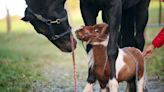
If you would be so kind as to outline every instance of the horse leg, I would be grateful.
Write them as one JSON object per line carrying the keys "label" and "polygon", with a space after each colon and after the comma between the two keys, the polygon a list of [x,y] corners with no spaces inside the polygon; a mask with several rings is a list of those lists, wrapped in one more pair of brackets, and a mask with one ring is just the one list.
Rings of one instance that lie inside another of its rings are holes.
{"label": "horse leg", "polygon": [[109,38],[107,49],[108,61],[109,61],[111,72],[110,70],[109,86],[111,92],[117,92],[118,88],[118,81],[116,79],[116,69],[115,65],[118,54],[118,46],[117,42],[118,40],[119,28],[121,20],[122,6],[122,1],[120,0],[111,0],[109,1],[113,3],[108,3],[110,4],[108,5],[113,7],[107,7],[104,9],[102,10],[106,13],[104,14],[105,18],[103,19],[107,19],[106,22],[109,26],[109,30],[108,30],[110,35]]}
{"label": "horse leg", "polygon": [[142,51],[143,51],[144,45],[145,44],[144,33],[145,27],[147,23],[148,19],[148,8],[150,0],[142,0],[138,3],[140,4],[137,4],[136,11],[136,34],[135,38],[137,45],[136,47],[138,48]]}
{"label": "horse leg", "polygon": [[[98,14],[98,10],[96,9],[95,8],[95,7],[88,5],[85,4],[85,0],[80,0],[80,6],[81,12],[85,25],[88,25],[86,26],[91,25],[97,24],[96,23],[96,18]],[[95,74],[94,73],[92,69],[91,70],[91,66],[89,66],[88,75],[87,82],[88,82],[83,91],[84,92],[93,92],[93,84],[96,80]],[[88,44],[86,50],[88,54],[91,50],[92,46],[93,45]]]}
{"label": "horse leg", "polygon": [[131,7],[131,8],[124,10],[123,9],[122,15],[121,28],[119,38],[118,42],[119,40],[119,45],[121,48],[126,47],[130,47],[128,46],[133,47],[135,46],[134,35],[134,29],[135,31],[134,26],[134,20],[135,16],[134,7]]}

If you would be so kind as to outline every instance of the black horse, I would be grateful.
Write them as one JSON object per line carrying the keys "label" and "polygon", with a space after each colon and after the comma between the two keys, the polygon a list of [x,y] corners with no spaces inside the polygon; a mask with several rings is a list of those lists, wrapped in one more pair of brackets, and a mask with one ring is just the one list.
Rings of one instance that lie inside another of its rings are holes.
{"label": "black horse", "polygon": [[[111,63],[110,64],[111,70],[110,74],[110,78],[109,80],[115,79],[116,77],[116,73],[115,62],[118,55],[118,40],[119,42],[120,47],[130,46],[139,48],[142,51],[144,47],[145,41],[143,33],[148,20],[148,8],[150,0],[80,0],[80,7],[82,15],[85,25],[87,25],[87,26],[96,24],[96,18],[100,9],[102,12],[102,17],[103,21],[109,25],[109,33],[110,35],[108,44],[107,49],[108,58]],[[95,76],[93,72],[89,66],[88,76],[88,80],[87,78],[88,83],[85,88],[84,91],[85,92],[90,92],[93,84],[96,80]],[[131,85],[131,91],[129,92],[135,92],[135,87],[134,85],[135,81],[133,81]],[[87,51],[88,53],[92,50],[89,50],[93,47],[91,45],[87,45]],[[120,35],[119,33],[120,31]]]}
{"label": "black horse", "polygon": [[[50,41],[62,51],[65,52],[70,52],[72,51],[70,38],[71,32],[71,28],[68,21],[67,11],[65,10],[64,5],[66,0],[26,0],[27,7],[25,11],[25,17],[21,19],[25,21],[29,21],[34,27],[37,32],[42,34],[47,37]],[[76,42],[74,38],[74,49],[76,46]]]}

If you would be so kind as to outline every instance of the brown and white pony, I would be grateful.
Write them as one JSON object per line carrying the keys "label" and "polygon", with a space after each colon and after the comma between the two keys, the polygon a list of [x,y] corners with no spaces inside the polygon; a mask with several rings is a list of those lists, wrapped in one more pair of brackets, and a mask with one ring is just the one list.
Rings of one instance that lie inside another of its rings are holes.
{"label": "brown and white pony", "polygon": [[[143,92],[143,86],[144,64],[144,60],[141,51],[135,48],[131,47],[127,47],[120,49],[119,47],[119,52],[118,57],[117,57],[115,66],[116,72],[116,79],[110,80],[109,82],[109,74],[111,69],[110,64],[110,62],[107,56],[107,47],[108,39],[110,35],[108,33],[108,25],[106,24],[96,24],[98,25],[90,26],[86,26],[76,31],[76,35],[78,39],[82,41],[87,42],[87,44],[92,44],[93,46],[92,50],[89,53],[90,57],[93,58],[90,62],[91,69],[93,69],[94,73],[96,76],[96,78],[99,82],[101,89],[101,91],[99,92],[107,92],[110,90],[110,92],[118,92],[118,82],[127,81],[127,85],[126,92],[132,92],[133,87],[137,85],[138,87],[138,92]],[[138,78],[138,81],[136,85],[132,85],[130,84],[136,81],[136,77]],[[136,72],[136,71],[137,67],[138,69],[137,73]],[[138,66],[138,67],[136,66],[137,64]],[[138,75],[137,77],[136,74]],[[108,89],[109,87],[109,90]]]}

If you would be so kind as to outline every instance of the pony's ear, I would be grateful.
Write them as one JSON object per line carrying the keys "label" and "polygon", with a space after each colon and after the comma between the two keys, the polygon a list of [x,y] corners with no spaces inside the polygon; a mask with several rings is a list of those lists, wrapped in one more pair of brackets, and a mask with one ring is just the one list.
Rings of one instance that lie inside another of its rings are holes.
{"label": "pony's ear", "polygon": [[101,34],[107,34],[108,32],[108,24],[104,23],[100,23],[102,24],[97,24],[92,27],[95,29],[97,29],[101,31]]}
{"label": "pony's ear", "polygon": [[101,34],[108,34],[108,26],[109,28],[108,24],[102,23],[104,24],[100,24],[103,26],[102,29]]}

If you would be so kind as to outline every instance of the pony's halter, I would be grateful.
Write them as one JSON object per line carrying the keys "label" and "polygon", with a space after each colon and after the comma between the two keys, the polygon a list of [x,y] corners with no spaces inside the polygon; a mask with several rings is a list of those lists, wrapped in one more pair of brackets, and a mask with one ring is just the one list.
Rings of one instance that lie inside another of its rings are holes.
{"label": "pony's halter", "polygon": [[70,29],[71,29],[70,25],[67,29],[66,32],[59,34],[55,34],[52,28],[52,24],[58,24],[58,25],[67,20],[68,19],[67,15],[64,17],[59,19],[59,18],[55,20],[47,19],[42,16],[42,15],[35,13],[28,7],[27,8],[28,13],[29,12],[36,17],[36,19],[46,24],[48,27],[50,31],[50,32],[52,35],[50,39],[51,40],[56,40],[71,32]]}

